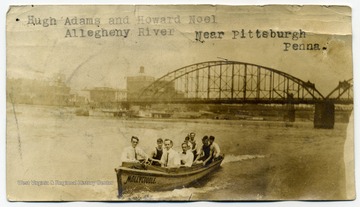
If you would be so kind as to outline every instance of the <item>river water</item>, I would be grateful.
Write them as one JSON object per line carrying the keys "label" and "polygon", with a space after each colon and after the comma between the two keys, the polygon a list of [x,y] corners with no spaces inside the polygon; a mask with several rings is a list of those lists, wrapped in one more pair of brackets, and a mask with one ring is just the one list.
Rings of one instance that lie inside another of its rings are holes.
{"label": "river water", "polygon": [[[9,200],[160,200],[265,200],[312,199],[333,200],[346,198],[346,183],[344,161],[344,144],[348,125],[344,123],[336,123],[333,130],[314,129],[312,122],[297,122],[293,123],[261,121],[229,120],[163,120],[123,119],[112,117],[91,117],[76,116],[73,108],[7,104],[7,192]],[[119,166],[122,149],[130,144],[130,137],[134,135],[140,138],[139,146],[148,153],[156,146],[156,138],[171,138],[174,142],[174,149],[180,151],[180,145],[187,133],[195,131],[197,142],[201,144],[201,137],[205,135],[214,135],[223,152],[226,156],[219,170],[191,187],[162,192],[137,192],[118,199],[115,168]]]}

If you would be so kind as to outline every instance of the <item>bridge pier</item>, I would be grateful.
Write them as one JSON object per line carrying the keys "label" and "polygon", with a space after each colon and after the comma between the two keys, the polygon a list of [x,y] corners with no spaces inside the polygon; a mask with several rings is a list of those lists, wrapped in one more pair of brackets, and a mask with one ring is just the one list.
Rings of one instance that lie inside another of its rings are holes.
{"label": "bridge pier", "polygon": [[325,102],[316,103],[315,105],[314,124],[314,128],[332,129],[334,128],[335,118],[335,107],[333,102],[329,101],[323,101]]}

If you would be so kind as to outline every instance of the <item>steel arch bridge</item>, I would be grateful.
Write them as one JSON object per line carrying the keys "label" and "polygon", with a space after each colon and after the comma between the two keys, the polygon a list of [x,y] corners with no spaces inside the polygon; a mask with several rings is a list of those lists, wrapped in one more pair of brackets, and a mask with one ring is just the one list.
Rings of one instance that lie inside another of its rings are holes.
{"label": "steel arch bridge", "polygon": [[350,80],[339,81],[339,85],[324,98],[328,100],[333,100],[334,102],[341,103],[343,102],[346,103],[353,100],[353,79],[348,79]]}
{"label": "steel arch bridge", "polygon": [[273,103],[284,104],[288,103],[297,104],[302,103],[309,104],[318,103],[326,98],[316,89],[314,84],[309,81],[306,82],[286,73],[271,68],[249,63],[234,61],[207,61],[186,66],[173,71],[163,76],[144,89],[138,98],[138,102],[149,102],[154,103],[158,102],[167,103]]}

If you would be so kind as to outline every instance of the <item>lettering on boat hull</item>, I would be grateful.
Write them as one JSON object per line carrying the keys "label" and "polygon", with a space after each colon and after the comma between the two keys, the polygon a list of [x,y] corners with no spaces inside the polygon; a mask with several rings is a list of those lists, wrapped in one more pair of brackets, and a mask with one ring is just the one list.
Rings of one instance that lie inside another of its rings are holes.
{"label": "lettering on boat hull", "polygon": [[155,177],[139,176],[135,175],[131,175],[129,176],[128,176],[125,182],[124,183],[124,184],[131,183],[137,183],[152,184],[156,184],[156,179]]}

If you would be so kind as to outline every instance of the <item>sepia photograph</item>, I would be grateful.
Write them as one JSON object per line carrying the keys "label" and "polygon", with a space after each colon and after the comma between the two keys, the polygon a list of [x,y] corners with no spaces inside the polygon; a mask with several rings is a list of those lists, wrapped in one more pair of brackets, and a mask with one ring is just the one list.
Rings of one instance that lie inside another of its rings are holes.
{"label": "sepia photograph", "polygon": [[352,9],[348,6],[336,5],[265,5],[259,6],[197,5],[14,5],[9,7],[6,18],[6,196],[9,201],[243,201],[338,201],[355,199],[354,137],[354,105]]}

